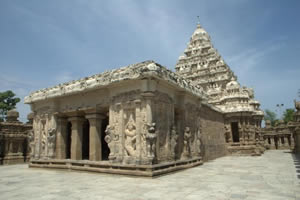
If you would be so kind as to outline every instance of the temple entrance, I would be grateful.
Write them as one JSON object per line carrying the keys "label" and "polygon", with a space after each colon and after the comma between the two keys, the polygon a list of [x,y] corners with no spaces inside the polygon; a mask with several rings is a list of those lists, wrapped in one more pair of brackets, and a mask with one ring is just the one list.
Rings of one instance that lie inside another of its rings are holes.
{"label": "temple entrance", "polygon": [[239,142],[239,135],[238,122],[231,122],[231,130],[232,134],[233,142]]}
{"label": "temple entrance", "polygon": [[105,138],[104,140],[106,134],[105,133],[106,128],[109,122],[109,118],[107,117],[102,120],[101,133],[101,140],[102,152],[101,150],[102,154],[102,160],[108,160],[109,158],[110,151],[108,147],[108,145],[105,140]]}
{"label": "temple entrance", "polygon": [[66,155],[66,159],[70,159],[71,157],[71,135],[72,129],[71,131],[72,126],[71,122],[68,122],[67,127],[66,140],[65,151]]}
{"label": "temple entrance", "polygon": [[84,120],[86,121],[83,123],[83,127],[82,144],[82,160],[89,160],[89,138],[90,140],[89,133],[89,122],[88,120]]}

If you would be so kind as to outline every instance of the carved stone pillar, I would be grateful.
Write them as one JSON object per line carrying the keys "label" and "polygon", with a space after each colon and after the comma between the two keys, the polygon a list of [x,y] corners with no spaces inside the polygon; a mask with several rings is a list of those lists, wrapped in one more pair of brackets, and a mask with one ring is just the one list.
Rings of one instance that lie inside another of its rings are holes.
{"label": "carved stone pillar", "polygon": [[300,127],[298,127],[295,129],[294,136],[295,142],[294,140],[295,144],[295,153],[300,153]]}
{"label": "carved stone pillar", "polygon": [[277,148],[280,149],[282,148],[281,136],[277,138]]}
{"label": "carved stone pillar", "polygon": [[[144,97],[146,101],[146,122],[147,124],[151,124],[153,123],[152,106],[152,100],[154,96],[155,95],[151,92],[147,92],[142,94]],[[148,155],[145,162],[152,163],[155,161],[156,157],[156,152],[158,152],[159,145],[157,145],[155,145],[156,148],[153,153],[154,157],[149,156],[150,154],[151,153],[147,152],[147,156]],[[157,144],[158,140],[156,138],[156,144]],[[149,151],[149,147],[148,149],[147,151]],[[148,143],[147,144],[148,146]]]}
{"label": "carved stone pillar", "polygon": [[289,148],[288,136],[286,134],[284,137],[284,146],[287,148]]}
{"label": "carved stone pillar", "polygon": [[134,101],[135,105],[136,121],[136,128],[137,138],[136,145],[137,145],[136,149],[137,155],[136,153],[137,162],[139,163],[141,160],[142,151],[141,142],[141,134],[142,130],[141,123],[142,119],[141,118],[141,99],[140,101],[139,99]]}
{"label": "carved stone pillar", "polygon": [[72,124],[71,137],[71,159],[74,160],[82,160],[82,142],[83,130],[83,126],[84,118],[80,117],[72,117],[68,119],[70,120]]}
{"label": "carved stone pillar", "polygon": [[90,126],[89,129],[89,139],[90,137],[89,143],[90,141],[89,148],[89,157],[91,161],[98,161],[102,160],[102,150],[101,135],[106,133],[102,133],[101,131],[102,127],[102,120],[105,117],[99,114],[89,114],[85,116],[89,121]]}
{"label": "carved stone pillar", "polygon": [[271,144],[270,145],[270,149],[276,149],[275,141],[273,135],[270,139]]}
{"label": "carved stone pillar", "polygon": [[66,118],[58,118],[57,121],[57,129],[56,152],[56,158],[59,159],[66,159],[66,152],[67,134],[67,124],[68,122]]}

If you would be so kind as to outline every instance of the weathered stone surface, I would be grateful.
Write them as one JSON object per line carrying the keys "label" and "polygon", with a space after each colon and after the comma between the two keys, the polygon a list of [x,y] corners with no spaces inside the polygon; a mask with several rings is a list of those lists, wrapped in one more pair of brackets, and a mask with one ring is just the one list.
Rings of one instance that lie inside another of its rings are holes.
{"label": "weathered stone surface", "polygon": [[28,136],[32,128],[32,124],[24,124],[18,121],[19,114],[16,110],[8,111],[6,121],[4,122],[0,122],[0,164],[14,164],[27,162],[29,158],[30,154],[30,147],[29,143]]}
{"label": "weathered stone surface", "polygon": [[[191,84],[203,88],[207,95],[208,103],[217,107],[224,113],[227,138],[226,142],[229,149],[231,149],[230,153],[235,153],[234,149],[247,145],[254,146],[252,154],[259,152],[263,152],[263,147],[259,148],[261,141],[256,142],[255,130],[260,128],[262,119],[264,114],[259,108],[260,103],[254,99],[254,93],[253,89],[245,87],[241,87],[237,80],[238,79],[213,46],[209,34],[198,24],[196,29],[191,37],[189,42],[182,56],[180,56],[175,68],[177,74],[191,81]],[[237,131],[232,123],[236,123],[239,128]],[[240,149],[235,152],[240,154]],[[257,130],[258,134],[261,130]],[[236,138],[232,136],[236,134]]]}
{"label": "weathered stone surface", "polygon": [[163,199],[174,200],[197,200],[201,199],[214,200],[225,200],[243,198],[247,200],[266,200],[270,199],[287,200],[298,200],[300,196],[300,174],[299,170],[300,162],[299,158],[295,158],[286,150],[280,150],[276,151],[268,151],[260,157],[242,157],[226,156],[193,168],[164,176],[160,176],[154,179],[146,178],[140,178],[102,174],[84,173],[70,173],[66,171],[58,170],[50,170],[34,169],[30,168],[26,165],[0,166],[0,186],[1,199],[17,200],[24,199],[38,200],[43,199],[77,199],[134,200],[159,200]]}

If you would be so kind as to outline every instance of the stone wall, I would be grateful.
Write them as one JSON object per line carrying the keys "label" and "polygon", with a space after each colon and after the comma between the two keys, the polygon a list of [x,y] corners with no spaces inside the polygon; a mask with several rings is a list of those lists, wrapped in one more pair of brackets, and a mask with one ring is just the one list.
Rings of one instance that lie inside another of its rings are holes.
{"label": "stone wall", "polygon": [[202,106],[201,110],[201,114],[202,122],[201,120],[202,127],[202,131],[203,137],[202,135],[203,151],[203,157],[204,161],[210,160],[213,159],[224,156],[228,153],[227,152],[224,134],[225,132],[224,125],[224,121],[223,114],[220,113],[211,109],[207,106]]}

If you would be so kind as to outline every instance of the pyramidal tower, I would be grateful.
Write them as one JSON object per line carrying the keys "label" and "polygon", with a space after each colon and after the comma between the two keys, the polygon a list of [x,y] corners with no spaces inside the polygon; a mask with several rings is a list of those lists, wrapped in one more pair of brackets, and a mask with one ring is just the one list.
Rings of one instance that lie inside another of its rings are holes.
{"label": "pyramidal tower", "polygon": [[176,73],[190,80],[194,84],[203,88],[203,90],[208,94],[208,103],[215,105],[217,107],[224,112],[225,118],[225,127],[227,131],[226,136],[226,141],[229,145],[228,149],[231,153],[242,152],[241,148],[246,148],[254,154],[258,153],[257,147],[255,149],[256,140],[259,136],[259,131],[264,113],[259,109],[260,103],[254,99],[254,93],[253,89],[245,87],[241,87],[240,83],[237,81],[237,77],[226,63],[212,44],[210,36],[202,26],[198,22],[196,29],[192,35],[183,54],[180,57],[175,67]]}
{"label": "pyramidal tower", "polygon": [[183,55],[180,56],[175,68],[177,73],[183,76],[188,79],[192,80],[196,84],[201,86],[206,91],[211,88],[221,88],[225,89],[226,84],[231,81],[232,78],[236,78],[234,74],[221,57],[217,51],[213,46],[210,37],[206,31],[202,28],[200,24],[198,24],[196,29],[191,37],[186,49],[184,51]]}

